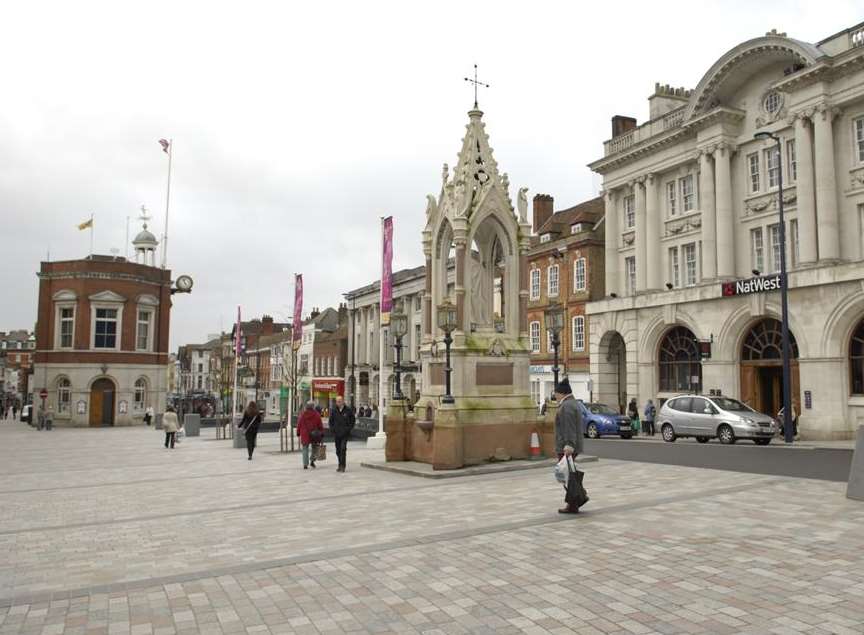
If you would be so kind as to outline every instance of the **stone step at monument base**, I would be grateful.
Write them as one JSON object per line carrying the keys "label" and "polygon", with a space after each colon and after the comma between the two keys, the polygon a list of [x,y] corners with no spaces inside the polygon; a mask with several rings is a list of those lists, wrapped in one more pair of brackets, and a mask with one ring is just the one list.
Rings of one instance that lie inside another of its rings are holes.
{"label": "stone step at monument base", "polygon": [[[487,463],[449,470],[434,470],[431,464],[413,461],[398,461],[394,462],[376,461],[369,461],[361,462],[361,467],[433,479],[444,479],[519,471],[533,469],[547,469],[550,473],[550,481],[552,469],[557,462],[555,458],[545,458],[538,460],[517,460]],[[577,464],[598,462],[598,457],[594,456],[583,455],[578,457]]]}

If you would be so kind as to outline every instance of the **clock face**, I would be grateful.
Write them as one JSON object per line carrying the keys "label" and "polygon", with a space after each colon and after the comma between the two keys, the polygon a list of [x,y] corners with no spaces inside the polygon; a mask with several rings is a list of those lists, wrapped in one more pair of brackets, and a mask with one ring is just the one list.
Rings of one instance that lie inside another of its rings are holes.
{"label": "clock face", "polygon": [[182,291],[186,292],[190,291],[193,285],[193,279],[187,275],[182,275],[177,278],[176,283],[177,288]]}

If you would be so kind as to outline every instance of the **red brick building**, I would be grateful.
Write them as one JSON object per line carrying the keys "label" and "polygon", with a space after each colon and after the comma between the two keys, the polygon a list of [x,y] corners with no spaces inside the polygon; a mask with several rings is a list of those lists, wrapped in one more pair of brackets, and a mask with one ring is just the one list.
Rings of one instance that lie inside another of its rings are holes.
{"label": "red brick building", "polygon": [[589,367],[588,318],[585,314],[585,303],[604,297],[604,200],[599,197],[557,212],[553,211],[554,200],[550,195],[538,194],[533,198],[533,227],[532,248],[528,255],[529,300],[528,311],[529,338],[532,349],[530,375],[532,397],[538,404],[549,397],[554,387],[552,367],[554,359],[553,347],[546,326],[544,311],[552,304],[559,304],[565,309],[564,326],[559,337],[559,378],[567,374],[577,398],[589,399]]}
{"label": "red brick building", "polygon": [[171,272],[150,265],[128,262],[123,258],[95,255],[81,260],[43,262],[38,274],[39,288],[35,359],[32,391],[35,397],[43,388],[48,392],[47,405],[55,411],[55,424],[59,426],[103,426],[140,424],[148,406],[161,413],[165,401],[171,302]]}

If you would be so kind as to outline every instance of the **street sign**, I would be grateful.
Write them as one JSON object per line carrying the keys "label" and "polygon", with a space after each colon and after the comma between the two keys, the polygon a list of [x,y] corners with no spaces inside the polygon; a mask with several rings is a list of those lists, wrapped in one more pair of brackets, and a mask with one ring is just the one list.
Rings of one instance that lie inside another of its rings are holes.
{"label": "street sign", "polygon": [[48,393],[46,389],[44,388],[42,388],[39,394],[40,398],[44,400],[47,399]]}
{"label": "street sign", "polygon": [[768,276],[762,276],[728,282],[721,283],[722,296],[726,297],[756,293],[768,292],[781,290],[782,285],[780,273]]}

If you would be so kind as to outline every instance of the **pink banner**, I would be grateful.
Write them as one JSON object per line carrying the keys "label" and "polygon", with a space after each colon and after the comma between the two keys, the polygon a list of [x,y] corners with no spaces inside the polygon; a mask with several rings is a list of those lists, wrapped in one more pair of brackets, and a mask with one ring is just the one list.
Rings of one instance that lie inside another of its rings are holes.
{"label": "pink banner", "polygon": [[382,326],[389,325],[390,321],[390,314],[392,310],[392,267],[393,245],[393,219],[392,216],[383,219],[382,227],[383,237],[381,291],[381,304],[380,309]]}
{"label": "pink banner", "polygon": [[294,311],[292,327],[292,342],[295,349],[299,347],[302,336],[302,317],[303,295],[303,285],[302,274],[295,274],[295,290]]}

